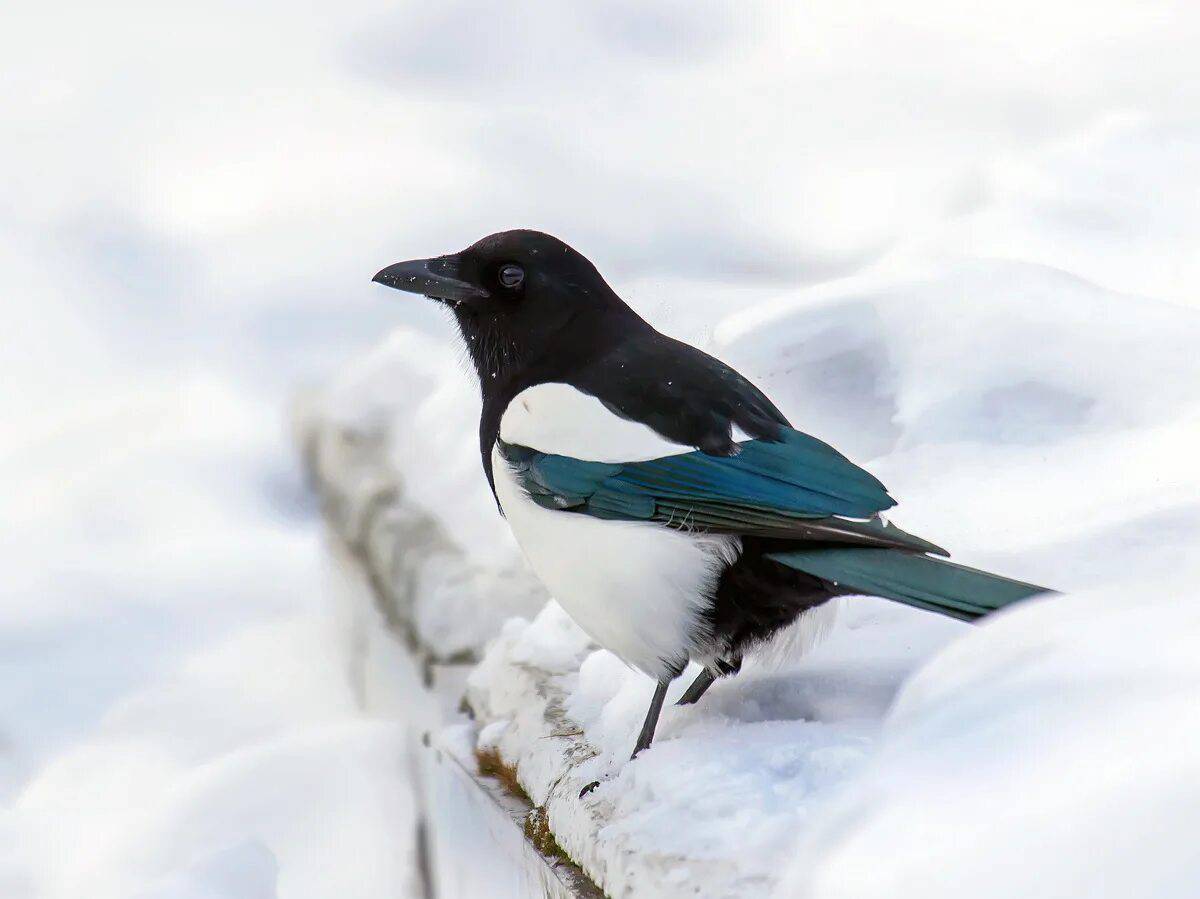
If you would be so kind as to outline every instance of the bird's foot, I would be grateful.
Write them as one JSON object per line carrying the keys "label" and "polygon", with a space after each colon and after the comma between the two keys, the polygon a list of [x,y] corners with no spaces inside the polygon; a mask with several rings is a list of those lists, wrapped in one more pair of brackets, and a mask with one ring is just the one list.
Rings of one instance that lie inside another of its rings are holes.
{"label": "bird's foot", "polygon": [[653,738],[653,731],[647,732],[643,730],[630,757],[630,761],[635,760],[640,753],[651,745]]}

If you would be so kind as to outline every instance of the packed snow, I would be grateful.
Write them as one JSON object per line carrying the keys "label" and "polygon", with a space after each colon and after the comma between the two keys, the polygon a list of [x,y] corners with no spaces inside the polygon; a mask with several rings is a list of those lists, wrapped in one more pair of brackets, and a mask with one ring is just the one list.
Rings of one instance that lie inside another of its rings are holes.
{"label": "packed snow", "polygon": [[906,682],[889,715],[874,755],[803,830],[789,857],[782,896],[859,897],[925,896],[1184,897],[1195,895],[1199,866],[1193,836],[1200,821],[1200,759],[1195,751],[1200,730],[1200,609],[1194,586],[1197,571],[1194,549],[1190,565],[1157,585],[1130,583],[1112,589],[1081,592],[1012,612],[954,642]]}
{"label": "packed snow", "polygon": [[[564,789],[551,806],[555,828],[595,873],[684,892],[697,871],[733,889],[819,897],[924,894],[1187,896],[1198,876],[1185,837],[1194,832],[1197,536],[1198,148],[1200,18],[1193,4],[1059,3],[1019,0],[984,10],[948,3],[802,5],[756,2],[442,3],[59,3],[30,4],[5,18],[0,190],[0,496],[0,895],[14,899],[396,897],[417,892],[410,736],[424,698],[384,609],[370,606],[327,544],[285,430],[298,392],[301,421],[329,423],[315,458],[349,477],[322,510],[338,523],[368,524],[358,548],[386,566],[418,641],[436,659],[486,656],[470,685],[485,732],[545,800],[565,741],[578,741],[578,777],[602,781],[582,802]],[[667,709],[657,745],[632,765],[625,760],[650,684],[589,645],[531,580],[480,476],[474,436],[478,396],[437,313],[368,283],[384,263],[453,249],[512,225],[542,227],[578,246],[656,325],[719,353],[765,385],[801,426],[837,444],[884,479],[902,501],[896,521],[953,549],[958,558],[1070,591],[974,629],[869,599],[845,603],[840,624],[813,653],[718,684],[698,709]],[[535,683],[553,687],[564,736],[539,740]],[[381,489],[400,500],[379,518],[366,513]]]}
{"label": "packed snow", "polygon": [[[898,685],[921,660],[959,634],[964,626],[952,621],[926,621],[916,612],[865,598],[843,610],[842,625],[801,662],[768,669],[749,664],[739,677],[713,687],[699,706],[666,708],[653,746],[629,764],[628,757],[653,685],[607,652],[597,650],[556,604],[550,604],[531,622],[511,621],[469,681],[468,700],[487,725],[479,732],[480,745],[495,748],[515,765],[533,801],[546,807],[559,844],[611,895],[716,896],[766,895],[775,883],[781,861],[789,856],[798,833],[834,788],[866,764],[878,735],[880,721]],[[679,698],[687,677],[674,683],[667,700]],[[579,792],[598,780],[600,784],[580,799]]]}

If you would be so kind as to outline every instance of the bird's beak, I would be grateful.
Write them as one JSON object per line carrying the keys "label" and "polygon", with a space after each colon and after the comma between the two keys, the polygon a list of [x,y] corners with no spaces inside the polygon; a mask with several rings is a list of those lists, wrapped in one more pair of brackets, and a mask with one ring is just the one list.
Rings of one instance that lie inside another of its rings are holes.
{"label": "bird's beak", "polygon": [[460,261],[457,256],[451,255],[431,259],[407,261],[394,264],[383,269],[374,276],[373,281],[396,289],[450,302],[455,304],[489,297],[489,292],[460,278]]}

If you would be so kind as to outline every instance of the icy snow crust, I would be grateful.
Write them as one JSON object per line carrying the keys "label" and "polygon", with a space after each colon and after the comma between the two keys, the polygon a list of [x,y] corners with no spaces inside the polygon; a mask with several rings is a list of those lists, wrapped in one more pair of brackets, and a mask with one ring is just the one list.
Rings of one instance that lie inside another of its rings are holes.
{"label": "icy snow crust", "polygon": [[[1066,590],[972,627],[871,598],[847,598],[832,633],[809,653],[775,652],[774,665],[751,662],[738,678],[719,682],[695,708],[667,707],[654,746],[631,764],[627,758],[653,685],[588,640],[556,604],[506,624],[468,681],[481,746],[499,749],[535,803],[545,806],[559,844],[611,895],[797,896],[992,895],[1131,895],[1153,867],[1154,895],[1184,896],[1200,877],[1200,860],[1189,842],[1200,823],[1197,759],[1200,731],[1200,481],[1194,461],[1200,445],[1200,314],[1190,309],[1106,290],[1061,271],[1031,263],[912,253],[857,277],[786,295],[726,318],[713,333],[712,349],[768,389],[798,426],[840,446],[882,478],[900,500],[896,521],[951,548],[959,560]],[[511,571],[520,563],[462,432],[473,432],[474,386],[457,374],[399,411],[380,407],[389,464],[410,475],[405,501],[436,508],[439,529],[480,572]],[[421,378],[451,357],[436,340],[401,331],[323,401],[329,409],[370,409],[371,385]],[[436,470],[423,477],[430,455],[411,434],[435,441]],[[486,609],[486,590],[471,600]]]}

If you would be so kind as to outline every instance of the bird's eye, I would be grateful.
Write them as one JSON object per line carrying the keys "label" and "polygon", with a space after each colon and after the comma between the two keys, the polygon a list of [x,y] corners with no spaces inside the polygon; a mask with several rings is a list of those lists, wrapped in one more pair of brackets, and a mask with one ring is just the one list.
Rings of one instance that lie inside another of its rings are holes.
{"label": "bird's eye", "polygon": [[499,271],[498,276],[498,280],[502,286],[509,289],[513,289],[519,287],[523,282],[525,275],[524,271],[521,266],[509,263],[502,266]]}

